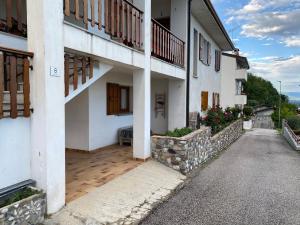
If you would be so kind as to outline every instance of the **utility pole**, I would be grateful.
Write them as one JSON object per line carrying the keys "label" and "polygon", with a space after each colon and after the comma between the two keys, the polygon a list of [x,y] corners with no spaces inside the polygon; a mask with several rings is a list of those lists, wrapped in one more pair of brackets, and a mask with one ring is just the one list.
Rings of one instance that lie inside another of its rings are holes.
{"label": "utility pole", "polygon": [[278,123],[280,129],[281,127],[281,87],[282,81],[278,81],[280,85],[279,100],[279,120]]}

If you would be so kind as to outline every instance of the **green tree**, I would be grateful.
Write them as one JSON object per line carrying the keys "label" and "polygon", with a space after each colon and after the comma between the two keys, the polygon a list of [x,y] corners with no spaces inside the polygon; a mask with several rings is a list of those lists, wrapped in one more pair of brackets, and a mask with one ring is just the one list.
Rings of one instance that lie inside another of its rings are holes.
{"label": "green tree", "polygon": [[272,119],[277,127],[281,127],[282,119],[286,119],[292,116],[298,115],[297,114],[297,106],[293,104],[291,104],[284,102],[281,107],[281,118],[279,122],[279,110],[278,106],[272,115]]}

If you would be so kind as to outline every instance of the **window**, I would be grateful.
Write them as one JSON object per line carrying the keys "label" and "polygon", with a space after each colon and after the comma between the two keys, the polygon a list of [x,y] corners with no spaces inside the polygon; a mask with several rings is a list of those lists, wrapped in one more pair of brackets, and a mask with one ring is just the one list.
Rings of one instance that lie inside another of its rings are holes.
{"label": "window", "polygon": [[208,108],[208,92],[203,91],[201,94],[201,109],[202,111],[206,111]]}
{"label": "window", "polygon": [[236,80],[236,95],[243,95],[244,93],[244,81],[242,80]]}
{"label": "window", "polygon": [[130,111],[130,88],[126,86],[120,86],[119,84],[107,83],[107,115],[115,115],[125,113],[129,113]]}
{"label": "window", "polygon": [[205,39],[202,35],[203,34],[199,34],[199,43],[200,41],[199,50],[199,60],[203,62],[204,64],[209,66],[211,63],[211,46],[210,42]]}
{"label": "window", "polygon": [[220,98],[219,93],[213,93],[212,98],[212,103],[213,101],[212,107],[215,108],[218,106],[220,106]]}
{"label": "window", "polygon": [[193,58],[194,56],[193,61],[193,75],[194,77],[198,77],[197,70],[198,63],[197,65],[198,59],[197,61],[198,57],[198,32],[195,28],[194,31],[194,53],[192,54],[194,54]]}
{"label": "window", "polygon": [[218,72],[220,71],[221,63],[221,51],[217,50],[215,50],[215,71]]}

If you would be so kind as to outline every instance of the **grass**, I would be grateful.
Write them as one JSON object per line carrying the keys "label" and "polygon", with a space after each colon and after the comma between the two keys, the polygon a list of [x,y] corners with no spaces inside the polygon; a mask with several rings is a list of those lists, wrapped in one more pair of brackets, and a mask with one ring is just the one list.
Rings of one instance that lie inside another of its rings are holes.
{"label": "grass", "polygon": [[25,188],[14,193],[7,199],[2,202],[0,202],[0,208],[1,208],[14,203],[21,200],[34,195],[37,194],[41,193],[40,191],[32,189],[28,187]]}

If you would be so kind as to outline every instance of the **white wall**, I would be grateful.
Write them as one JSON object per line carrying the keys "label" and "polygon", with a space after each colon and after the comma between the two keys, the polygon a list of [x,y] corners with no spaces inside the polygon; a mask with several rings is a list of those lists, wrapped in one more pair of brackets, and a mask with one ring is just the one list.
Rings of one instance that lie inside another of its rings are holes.
{"label": "white wall", "polygon": [[0,132],[1,130],[0,140],[0,189],[23,181],[31,178],[31,170],[30,166],[31,154],[30,131],[30,119],[26,118],[20,118],[16,119],[0,119]]}
{"label": "white wall", "polygon": [[65,114],[66,122],[66,148],[84,150],[89,151],[89,91],[85,90],[65,105],[66,115]]}
{"label": "white wall", "polygon": [[236,95],[236,79],[243,79],[247,80],[247,70],[245,69],[239,69],[238,71],[237,67],[236,58],[223,55],[222,54],[221,69],[221,99],[220,97],[221,103],[222,108],[233,107],[236,105],[245,105],[247,102],[247,96],[245,95]]}
{"label": "white wall", "polygon": [[[152,77],[151,82],[151,130],[156,134],[164,134],[168,129],[168,79],[153,79]],[[164,116],[160,113],[158,113],[156,117],[155,112],[155,98],[156,94],[165,94],[165,116]]]}
{"label": "white wall", "polygon": [[[210,108],[212,105],[212,97],[213,93],[221,93],[221,72],[215,72],[215,49],[221,50],[220,49],[210,36],[206,32],[202,27],[198,21],[192,15],[191,22],[191,57],[190,66],[191,70],[190,75],[190,112],[195,112],[193,111],[201,112],[201,91],[208,91],[208,103]],[[203,35],[205,39],[211,43],[211,65],[209,66],[203,64],[199,59],[199,51],[197,47],[198,56],[197,63],[198,78],[193,78],[193,67],[194,43],[193,39],[194,35],[194,28]]]}
{"label": "white wall", "polygon": [[114,115],[107,115],[106,98],[106,84],[109,82],[132,87],[132,75],[123,73],[115,72],[110,72],[102,77],[89,88],[89,118],[90,116],[89,124],[89,149],[94,150],[101,147],[114,144],[118,142],[117,137],[117,130],[122,127],[129,126],[133,126],[133,118],[132,114],[116,116]]}

